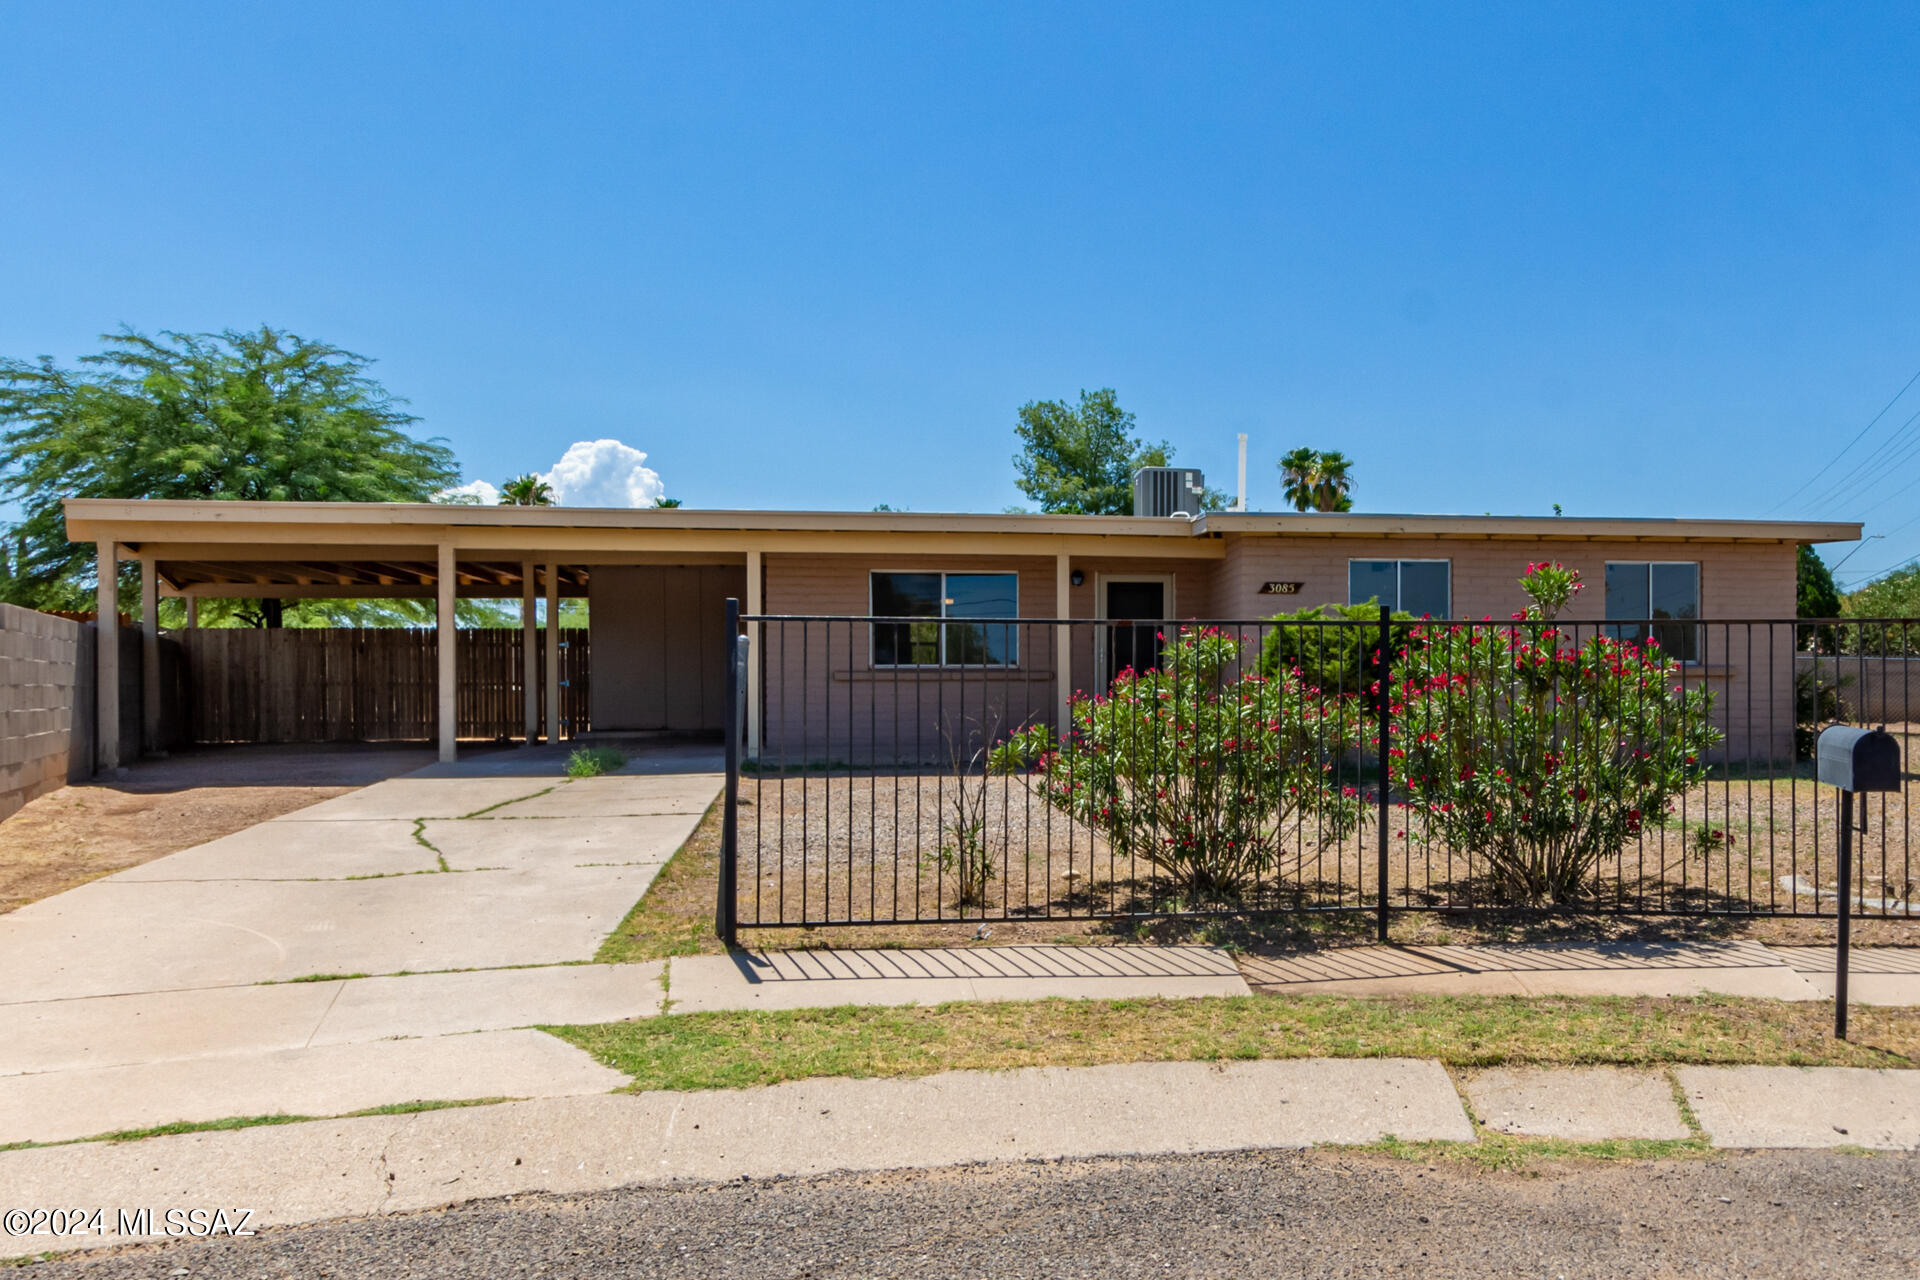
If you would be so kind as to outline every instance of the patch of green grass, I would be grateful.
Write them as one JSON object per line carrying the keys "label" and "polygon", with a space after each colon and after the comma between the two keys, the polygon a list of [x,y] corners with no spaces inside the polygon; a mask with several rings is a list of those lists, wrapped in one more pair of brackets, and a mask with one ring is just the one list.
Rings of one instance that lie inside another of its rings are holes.
{"label": "patch of green grass", "polygon": [[725,948],[713,931],[720,839],[722,801],[713,803],[688,838],[664,866],[620,925],[604,940],[594,958],[597,963],[633,963],[675,956],[724,953]]}
{"label": "patch of green grass", "polygon": [[476,818],[506,806],[539,797],[553,791],[558,784],[552,784],[521,796],[517,796],[491,804],[459,816],[458,820],[463,820]]}
{"label": "patch of green grass", "polygon": [[425,835],[425,827],[426,819],[416,818],[413,822],[412,837],[417,844],[434,854],[440,871],[449,872],[451,868],[444,855]]}
{"label": "patch of green grass", "polygon": [[361,972],[352,973],[318,973],[277,980],[268,980],[257,985],[273,985],[330,982],[362,979],[373,975]]}
{"label": "patch of green grass", "polygon": [[939,1006],[670,1014],[633,1022],[548,1029],[632,1077],[635,1089],[689,1090],[750,1087],[812,1077],[916,1076],[946,1070],[1140,1062],[1315,1057],[1405,1057],[1435,1059],[1456,1068],[1515,1064],[1770,1064],[1905,1067],[1920,1066],[1920,1013],[1894,1008],[1856,1008],[1854,1040],[1837,1042],[1830,1035],[1831,1004],[1712,997],[1670,999],[1465,996],[1342,997],[1257,995],[1237,998],[957,1003]]}
{"label": "patch of green grass", "polygon": [[52,1261],[60,1255],[55,1251],[44,1251],[36,1254],[7,1257],[0,1257],[0,1269],[21,1268]]}
{"label": "patch of green grass", "polygon": [[339,1119],[408,1114],[486,1105],[517,1100],[503,1095],[479,1098],[452,1100],[427,1100],[384,1105],[327,1116],[279,1113],[224,1118],[210,1121],[181,1121],[142,1128],[112,1131],[59,1142],[19,1142],[0,1145],[0,1152],[93,1142],[128,1142],[157,1137],[299,1123],[323,1119]]}
{"label": "patch of green grass", "polygon": [[1672,1140],[1632,1139],[1585,1141],[1517,1136],[1480,1128],[1474,1142],[1432,1141],[1404,1141],[1390,1136],[1377,1143],[1354,1146],[1327,1144],[1322,1149],[1375,1153],[1413,1162],[1462,1164],[1492,1171],[1526,1173],[1545,1162],[1571,1160],[1641,1160],[1701,1158],[1714,1153],[1709,1140],[1700,1136]]}
{"label": "patch of green grass", "polygon": [[625,754],[616,749],[604,746],[577,749],[569,757],[566,764],[566,772],[569,778],[582,778],[598,776],[614,771],[628,763]]}

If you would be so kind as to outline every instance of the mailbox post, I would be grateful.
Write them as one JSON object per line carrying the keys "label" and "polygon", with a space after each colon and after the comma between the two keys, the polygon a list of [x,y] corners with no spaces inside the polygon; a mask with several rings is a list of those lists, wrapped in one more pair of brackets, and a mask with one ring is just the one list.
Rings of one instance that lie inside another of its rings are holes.
{"label": "mailbox post", "polygon": [[[1816,764],[1817,781],[1840,789],[1838,904],[1835,982],[1835,1037],[1844,1040],[1847,1034],[1850,929],[1853,892],[1853,846],[1855,793],[1898,791],[1900,786],[1901,766],[1899,744],[1883,727],[1871,730],[1836,725],[1823,730],[1817,741]],[[1860,804],[1858,830],[1865,834],[1866,808],[1863,799]]]}

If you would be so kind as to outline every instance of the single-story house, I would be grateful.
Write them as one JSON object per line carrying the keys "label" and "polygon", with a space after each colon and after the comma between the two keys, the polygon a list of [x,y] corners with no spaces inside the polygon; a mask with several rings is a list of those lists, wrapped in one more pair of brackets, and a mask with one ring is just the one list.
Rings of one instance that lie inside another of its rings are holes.
{"label": "single-story house", "polygon": [[[1229,512],[1166,518],[1029,514],[858,513],[72,499],[65,504],[70,539],[97,544],[103,584],[129,559],[141,564],[144,633],[155,636],[159,597],[230,598],[424,597],[437,599],[440,635],[451,635],[456,596],[520,598],[530,638],[536,596],[590,600],[594,730],[715,731],[723,721],[724,599],[738,597],[746,614],[1038,619],[1258,619],[1306,605],[1377,599],[1420,616],[1505,619],[1525,603],[1516,581],[1531,561],[1556,560],[1581,570],[1589,588],[1563,616],[1573,620],[1672,618],[1792,620],[1799,545],[1858,540],[1862,526],[1849,522]],[[964,627],[923,627],[845,626],[842,647],[826,655],[832,679],[851,687],[910,669],[920,691],[996,665],[1020,670],[1049,715],[1126,655],[1096,652],[1078,630],[1058,661],[1059,626],[1023,627],[1025,652],[979,636],[972,654],[948,653]],[[1760,669],[1791,672],[1790,628],[1775,628],[1762,639],[1683,656],[1723,687],[1729,714],[1778,699],[1779,679],[1755,692]],[[783,652],[764,623],[748,678],[749,749],[770,740],[796,713],[768,701],[772,665],[800,660]],[[456,649],[439,646],[440,752],[453,758]],[[117,643],[99,644],[101,724],[117,724]],[[555,698],[548,697],[548,738],[560,737]],[[114,609],[103,588],[101,625],[114,628]],[[527,736],[538,735],[529,681]]]}

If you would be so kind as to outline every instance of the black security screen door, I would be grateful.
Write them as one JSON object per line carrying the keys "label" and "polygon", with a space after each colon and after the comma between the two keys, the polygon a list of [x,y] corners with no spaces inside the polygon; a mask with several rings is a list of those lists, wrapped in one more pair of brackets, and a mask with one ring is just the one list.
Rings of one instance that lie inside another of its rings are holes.
{"label": "black security screen door", "polygon": [[1140,625],[1109,625],[1107,640],[1106,681],[1109,685],[1123,669],[1145,670],[1158,665],[1161,648],[1159,636],[1165,613],[1165,591],[1163,582],[1110,582],[1105,585],[1107,618],[1113,623],[1136,619],[1143,620]]}

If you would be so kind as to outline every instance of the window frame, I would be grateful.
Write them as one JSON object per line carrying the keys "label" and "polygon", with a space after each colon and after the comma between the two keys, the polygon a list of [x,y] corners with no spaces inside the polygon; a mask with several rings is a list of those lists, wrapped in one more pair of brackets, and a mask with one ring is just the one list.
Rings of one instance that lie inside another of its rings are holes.
{"label": "window frame", "polygon": [[883,574],[914,574],[939,576],[940,584],[941,614],[927,618],[936,624],[938,637],[938,661],[934,663],[886,663],[877,660],[877,640],[879,627],[900,624],[869,623],[868,670],[900,671],[1016,670],[1021,668],[1019,631],[1016,626],[1004,624],[1012,634],[1013,661],[1001,663],[954,663],[947,660],[948,624],[969,622],[967,617],[950,617],[946,612],[948,597],[947,580],[950,576],[1009,577],[1013,579],[1014,618],[1019,619],[1020,575],[1018,570],[900,567],[868,570],[868,617],[877,617],[874,604],[875,578]]}
{"label": "window frame", "polygon": [[[1605,614],[1611,602],[1605,598],[1607,571],[1615,566],[1630,567],[1644,567],[1647,571],[1648,592],[1642,611],[1635,616],[1643,633],[1637,637],[1637,642],[1644,643],[1656,627],[1692,628],[1695,636],[1694,656],[1674,658],[1684,666],[1701,666],[1700,628],[1704,618],[1704,575],[1702,561],[1651,560],[1603,561],[1602,570],[1603,595],[1602,608]],[[1663,566],[1690,566],[1694,572],[1696,615],[1690,619],[1680,618],[1660,620],[1654,618],[1652,608],[1653,586],[1653,568]],[[1619,624],[1610,618],[1605,623],[1607,634],[1613,639],[1624,639],[1623,631],[1634,619]]]}
{"label": "window frame", "polygon": [[1348,556],[1348,606],[1364,602],[1353,600],[1352,576],[1353,566],[1358,563],[1373,564],[1390,563],[1394,565],[1395,579],[1395,599],[1392,603],[1382,602],[1389,613],[1401,610],[1400,600],[1403,596],[1402,567],[1407,564],[1440,564],[1446,566],[1446,591],[1445,612],[1440,615],[1424,615],[1436,621],[1450,620],[1452,616],[1452,558],[1434,557],[1410,557]]}

